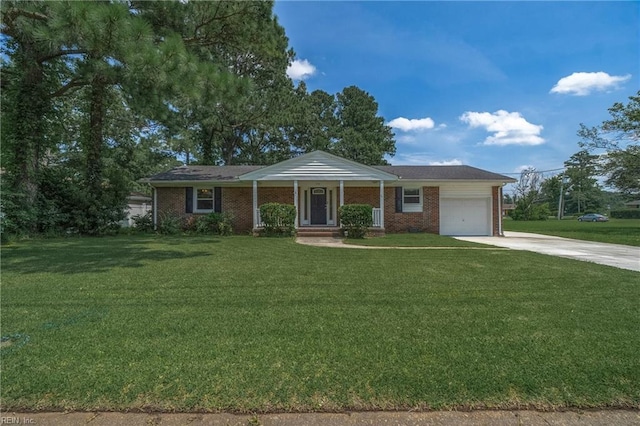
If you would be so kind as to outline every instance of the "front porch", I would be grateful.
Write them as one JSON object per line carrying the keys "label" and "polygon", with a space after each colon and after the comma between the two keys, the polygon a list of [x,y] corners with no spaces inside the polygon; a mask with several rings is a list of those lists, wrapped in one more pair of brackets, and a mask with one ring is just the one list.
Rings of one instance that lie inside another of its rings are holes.
{"label": "front porch", "polygon": [[310,182],[294,180],[293,182],[263,182],[253,181],[252,201],[253,209],[252,226],[254,230],[259,230],[265,226],[261,217],[260,206],[267,203],[275,202],[294,205],[296,211],[295,228],[316,228],[320,227],[339,228],[341,224],[339,216],[340,207],[346,204],[368,204],[372,206],[372,229],[385,230],[384,220],[385,188],[384,181],[372,182],[316,181]]}
{"label": "front porch", "polygon": [[238,178],[243,181],[252,183],[252,229],[259,229],[264,226],[260,214],[259,208],[262,204],[275,202],[295,205],[295,229],[321,227],[338,229],[340,225],[339,208],[346,204],[368,204],[372,206],[373,229],[385,230],[385,182],[395,182],[398,176],[323,152],[316,151],[311,153],[247,173]]}

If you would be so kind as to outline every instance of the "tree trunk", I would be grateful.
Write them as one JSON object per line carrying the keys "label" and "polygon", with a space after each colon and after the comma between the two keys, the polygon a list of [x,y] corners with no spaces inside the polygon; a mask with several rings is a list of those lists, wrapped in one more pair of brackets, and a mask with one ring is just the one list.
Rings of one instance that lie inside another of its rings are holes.
{"label": "tree trunk", "polygon": [[105,97],[107,90],[106,81],[103,76],[97,75],[93,80],[91,85],[90,98],[89,124],[88,135],[86,143],[86,181],[88,190],[92,192],[92,197],[99,199],[102,191],[102,155],[103,145],[104,123],[106,112],[106,102]]}
{"label": "tree trunk", "polygon": [[215,157],[214,137],[214,128],[209,130],[204,130],[203,132],[202,147],[201,145],[202,156],[200,160],[200,164],[214,165],[216,161]]}
{"label": "tree trunk", "polygon": [[[25,47],[25,53],[20,62],[22,73],[15,88],[15,103],[9,119],[13,125],[11,131],[13,137],[9,138],[13,146],[13,170],[15,170],[13,186],[14,191],[23,195],[21,209],[27,211],[35,206],[39,190],[39,180],[40,156],[44,149],[46,131],[44,118],[50,107],[44,82],[44,71],[38,62],[29,53],[29,47]],[[29,223],[27,231],[37,231],[37,222]]]}

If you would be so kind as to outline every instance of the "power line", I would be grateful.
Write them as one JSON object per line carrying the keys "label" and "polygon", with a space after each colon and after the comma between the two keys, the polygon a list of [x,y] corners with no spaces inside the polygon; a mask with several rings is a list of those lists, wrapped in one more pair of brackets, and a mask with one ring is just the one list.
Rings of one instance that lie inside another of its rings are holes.
{"label": "power line", "polygon": [[[552,169],[539,171],[537,170],[533,171],[533,173],[537,173],[541,174],[542,173],[546,173],[558,171],[563,171],[567,169],[563,167],[563,168]],[[523,173],[521,172],[501,172],[498,174],[509,175],[520,175]]]}

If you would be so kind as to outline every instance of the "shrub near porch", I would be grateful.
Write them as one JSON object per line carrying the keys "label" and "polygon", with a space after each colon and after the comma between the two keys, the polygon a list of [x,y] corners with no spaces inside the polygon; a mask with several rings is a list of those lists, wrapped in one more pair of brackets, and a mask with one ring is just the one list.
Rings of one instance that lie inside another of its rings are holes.
{"label": "shrub near porch", "polygon": [[346,204],[339,208],[340,221],[345,235],[347,235],[351,238],[361,239],[366,235],[367,231],[373,224],[373,216],[372,218],[373,208],[367,204]]}

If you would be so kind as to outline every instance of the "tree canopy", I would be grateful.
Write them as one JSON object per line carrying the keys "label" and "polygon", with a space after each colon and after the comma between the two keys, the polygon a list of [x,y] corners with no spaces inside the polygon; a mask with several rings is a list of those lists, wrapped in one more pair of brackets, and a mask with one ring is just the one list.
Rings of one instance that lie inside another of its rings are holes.
{"label": "tree canopy", "polygon": [[334,96],[322,91],[308,92],[304,83],[294,84],[285,73],[295,54],[288,46],[287,36],[273,13],[273,2],[215,1],[202,2],[120,1],[67,1],[49,2],[8,0],[1,3],[2,75],[2,231],[17,233],[52,232],[104,233],[113,228],[123,215],[127,195],[133,190],[145,190],[138,180],[179,162],[206,164],[269,164],[320,148],[368,164],[384,164],[395,152],[395,143],[372,95],[352,85]]}
{"label": "tree canopy", "polygon": [[607,151],[602,157],[601,171],[607,176],[606,184],[616,188],[626,194],[632,194],[636,195],[640,193],[640,90],[636,95],[630,96],[627,104],[617,102],[608,110],[611,116],[610,120],[606,120],[598,126],[590,128],[581,123],[578,135],[581,139],[580,145],[589,151],[602,150]]}

